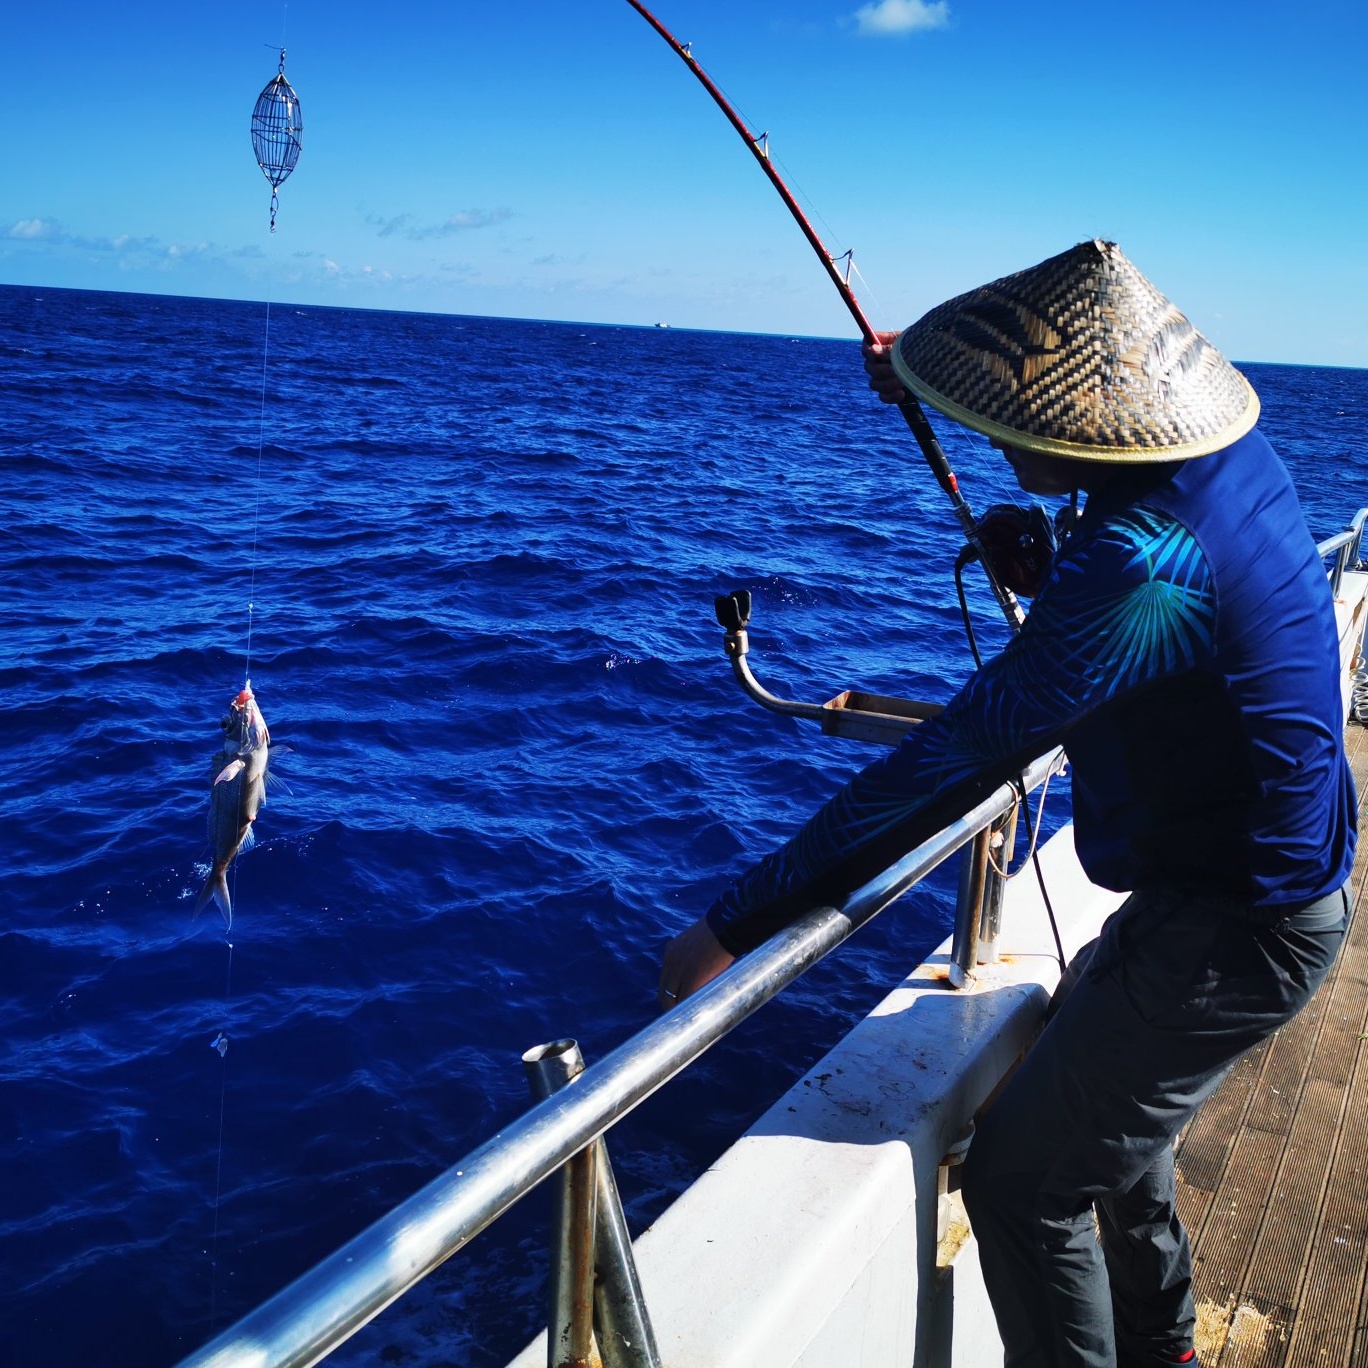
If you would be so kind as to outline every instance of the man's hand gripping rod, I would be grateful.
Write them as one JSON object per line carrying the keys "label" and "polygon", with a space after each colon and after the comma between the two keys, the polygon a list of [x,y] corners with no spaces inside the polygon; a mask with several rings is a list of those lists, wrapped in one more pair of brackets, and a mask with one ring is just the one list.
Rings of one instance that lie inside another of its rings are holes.
{"label": "man's hand gripping rod", "polygon": [[[876,344],[879,339],[849,285],[768,157],[767,134],[753,135],[733,107],[692,56],[688,46],[682,44],[637,0],[627,0],[686,64],[742,138],[769,179],[827,271],[866,343]],[[1014,594],[999,581],[981,544],[973,512],[960,490],[956,476],[918,400],[910,394],[898,405],[937,483],[949,497],[967,543],[977,552],[995,597],[1010,627],[1019,628],[1025,617]]]}

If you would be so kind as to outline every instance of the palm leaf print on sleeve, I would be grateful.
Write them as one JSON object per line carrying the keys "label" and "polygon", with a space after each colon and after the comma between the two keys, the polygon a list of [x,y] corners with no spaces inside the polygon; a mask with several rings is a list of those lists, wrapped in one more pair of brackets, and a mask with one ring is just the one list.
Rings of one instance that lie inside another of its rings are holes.
{"label": "palm leaf print on sleeve", "polygon": [[818,898],[833,898],[853,890],[899,849],[908,849],[1032,759],[1064,740],[1072,724],[1112,699],[1199,664],[1211,651],[1215,614],[1214,588],[1207,561],[1191,532],[1167,516],[1139,508],[1110,519],[1061,555],[1023,628],[1002,653],[974,674],[942,715],[917,725],[898,749],[863,769],[781,849],[765,859],[716,903],[709,921],[737,944],[757,942]]}

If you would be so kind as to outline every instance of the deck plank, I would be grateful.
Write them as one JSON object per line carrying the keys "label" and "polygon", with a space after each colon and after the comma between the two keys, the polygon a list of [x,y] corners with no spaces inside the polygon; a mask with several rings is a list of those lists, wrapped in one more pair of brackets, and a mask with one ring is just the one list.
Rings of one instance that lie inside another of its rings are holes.
{"label": "deck plank", "polygon": [[[1198,1354],[1209,1368],[1368,1368],[1368,914],[1360,914],[1368,878],[1367,841],[1360,843],[1352,881],[1353,901],[1349,937],[1325,985],[1296,1020],[1241,1060],[1178,1141],[1179,1209],[1193,1241]],[[1344,734],[1362,805],[1368,794],[1368,730],[1351,723]]]}
{"label": "deck plank", "polygon": [[1204,1105],[1185,1132],[1178,1195],[1179,1212],[1192,1238],[1196,1239],[1205,1226],[1210,1214],[1212,1197],[1218,1189],[1229,1162],[1232,1149],[1251,1104],[1268,1045],[1266,1041],[1237,1061],[1224,1085]]}

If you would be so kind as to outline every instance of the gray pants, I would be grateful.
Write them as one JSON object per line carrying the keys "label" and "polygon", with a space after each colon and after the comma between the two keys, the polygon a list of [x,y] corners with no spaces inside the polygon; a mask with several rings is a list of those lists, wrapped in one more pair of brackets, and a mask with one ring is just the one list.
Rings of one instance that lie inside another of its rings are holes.
{"label": "gray pants", "polygon": [[1124,1368],[1161,1363],[1191,1348],[1194,1322],[1189,1246],[1175,1209],[1174,1140],[1239,1055],[1295,1016],[1322,982],[1343,939],[1349,905],[1347,887],[1291,915],[1262,912],[1234,899],[1158,893],[1132,895],[1069,967],[1056,992],[1043,1034],[979,1123],[964,1169],[963,1193],[1010,1368]]}

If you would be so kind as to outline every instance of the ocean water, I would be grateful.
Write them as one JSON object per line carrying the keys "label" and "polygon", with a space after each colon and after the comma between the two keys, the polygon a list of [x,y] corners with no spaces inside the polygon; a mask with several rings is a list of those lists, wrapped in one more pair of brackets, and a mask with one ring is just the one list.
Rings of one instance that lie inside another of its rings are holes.
{"label": "ocean water", "polygon": [[[775,693],[819,702],[846,687],[943,699],[971,668],[953,588],[954,521],[897,417],[870,396],[853,342],[406,314],[0,287],[6,449],[0,462],[0,891],[0,1359],[17,1365],[172,1365],[483,1141],[528,1104],[519,1056],[538,1042],[573,1034],[592,1062],[651,1019],[659,952],[735,872],[773,847],[869,753],[749,704],[731,681],[711,598],[738,586],[753,592],[752,665]],[[640,1229],[949,928],[949,870],[881,918],[619,1126],[609,1143],[633,1229]],[[547,1204],[538,1192],[352,1341],[333,1361],[494,1368],[542,1324]],[[1368,372],[1250,365],[1268,432],[1299,479],[1312,531],[1328,537],[1368,500]],[[248,675],[272,730],[274,780],[253,849],[232,870],[234,925],[191,909],[208,869],[205,818],[220,715]],[[976,508],[1013,497],[1010,477],[986,445],[942,423],[942,437]],[[970,571],[971,602],[982,644],[1002,640],[995,608]],[[1054,789],[1049,824],[1067,820],[1067,785]]]}

